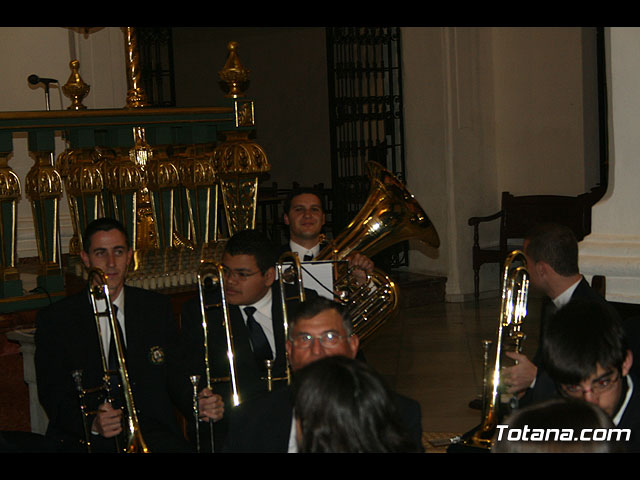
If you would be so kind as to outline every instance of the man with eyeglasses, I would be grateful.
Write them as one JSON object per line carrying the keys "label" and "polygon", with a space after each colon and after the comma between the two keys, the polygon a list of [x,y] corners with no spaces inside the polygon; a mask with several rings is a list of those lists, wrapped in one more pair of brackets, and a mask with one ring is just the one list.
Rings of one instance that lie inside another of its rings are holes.
{"label": "man with eyeglasses", "polygon": [[[287,361],[285,347],[284,321],[279,284],[276,278],[277,249],[260,231],[246,230],[237,233],[227,241],[221,261],[224,271],[225,298],[229,309],[229,320],[232,337],[237,388],[241,403],[267,391],[267,360],[272,362],[271,373],[273,378],[286,378]],[[223,398],[225,414],[214,426],[217,448],[220,448],[226,434],[228,412],[234,407],[230,378],[230,370],[224,318],[221,308],[209,308],[207,314],[209,362],[211,377],[222,381],[212,383],[212,391]],[[181,314],[183,342],[188,359],[188,367],[194,375],[200,375],[200,388],[206,386],[204,336],[200,300],[197,296],[185,303]],[[287,300],[287,314],[292,315],[298,302],[297,287],[287,286],[285,294]],[[207,306],[220,304],[220,289],[214,288],[204,294]],[[206,431],[209,427],[204,427],[199,430],[205,441],[201,442],[203,450],[210,448]],[[281,380],[272,382],[272,388],[276,390],[287,383]],[[318,294],[306,288],[305,295],[310,298]],[[193,428],[194,422],[189,422],[188,429]]]}
{"label": "man with eyeglasses", "polygon": [[598,302],[575,301],[562,308],[547,327],[542,356],[543,367],[555,384],[560,395],[573,398],[579,398],[598,406],[610,416],[617,428],[631,428],[631,440],[627,445],[629,451],[640,452],[640,438],[638,438],[640,425],[640,395],[638,391],[640,384],[631,372],[633,361],[633,354],[623,325],[619,318]]}
{"label": "man with eyeglasses", "polygon": [[[359,338],[354,334],[350,319],[346,317],[340,304],[319,296],[301,303],[289,326],[289,337],[286,344],[289,359],[293,372],[293,388],[295,388],[295,373],[315,361],[333,355],[356,358],[359,347]],[[224,450],[229,452],[258,453],[292,453],[297,451],[291,387],[272,392],[262,397],[243,404],[233,412],[230,418],[230,430]],[[414,441],[418,449],[422,448],[421,438],[422,434],[420,405],[416,401],[394,393],[394,398],[405,427]]]}

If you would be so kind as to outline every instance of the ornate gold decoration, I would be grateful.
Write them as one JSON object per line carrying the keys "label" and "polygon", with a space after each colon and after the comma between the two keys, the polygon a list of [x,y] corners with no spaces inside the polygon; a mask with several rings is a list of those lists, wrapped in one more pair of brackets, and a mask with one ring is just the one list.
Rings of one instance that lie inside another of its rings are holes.
{"label": "ornate gold decoration", "polygon": [[7,282],[19,280],[19,273],[16,266],[17,256],[17,245],[16,241],[17,233],[17,212],[16,205],[21,196],[21,187],[19,178],[8,164],[8,158],[11,152],[0,152],[0,241],[0,282]]}
{"label": "ornate gold decoration", "polygon": [[150,192],[150,198],[155,215],[158,234],[158,246],[162,248],[173,245],[176,226],[175,209],[175,193],[180,184],[180,177],[178,167],[169,157],[168,150],[170,146],[155,146],[151,148],[152,153],[146,167],[148,188]]}
{"label": "ornate gold decoration", "polygon": [[146,168],[147,172],[148,188],[153,191],[164,189],[177,187],[180,183],[180,175],[177,167],[170,159],[167,150],[168,146],[155,146],[151,148],[152,152],[151,159]]}
{"label": "ornate gold decoration", "polygon": [[251,127],[255,125],[254,112],[254,108],[253,101],[245,100],[247,101],[235,101],[235,111],[236,127]]}
{"label": "ornate gold decoration", "polygon": [[137,37],[137,33],[134,27],[123,27],[125,39],[125,53],[127,80],[128,89],[127,93],[126,108],[136,108],[148,106],[147,97],[141,82],[141,74],[139,62],[139,54]]}
{"label": "ornate gold decoration", "polygon": [[199,144],[186,147],[181,157],[179,165],[181,184],[184,189],[183,193],[184,205],[183,211],[186,210],[188,225],[188,237],[193,243],[202,244],[217,240],[218,226],[217,218],[218,202],[218,189],[217,185],[218,177],[211,158],[213,150],[211,145],[205,144]]}
{"label": "ornate gold decoration", "polygon": [[104,188],[104,181],[101,169],[99,164],[96,160],[95,151],[91,149],[68,150],[69,167],[68,165],[65,177],[65,187],[68,194],[72,196],[79,196],[87,194],[100,194]]}
{"label": "ornate gold decoration", "polygon": [[239,59],[237,51],[238,47],[238,43],[234,41],[228,43],[227,47],[229,52],[226,62],[222,70],[218,74],[221,81],[221,87],[226,93],[226,97],[235,98],[242,97],[247,89],[249,82],[249,75],[250,71],[242,65]]}
{"label": "ornate gold decoration", "polygon": [[269,171],[270,167],[266,154],[262,147],[248,138],[249,133],[245,131],[225,132],[226,138],[214,151],[213,162],[220,179],[220,184],[230,235],[242,230],[254,228],[257,205],[258,179],[260,175]]}
{"label": "ornate gold decoration", "polygon": [[40,263],[40,272],[42,276],[57,275],[61,274],[61,267],[59,255],[58,235],[59,231],[59,199],[62,194],[62,182],[60,174],[53,165],[53,153],[48,151],[30,152],[35,158],[35,164],[28,172],[25,179],[25,190],[31,202],[35,230]]}
{"label": "ornate gold decoration", "polygon": [[101,166],[95,149],[81,149],[67,150],[58,156],[56,166],[63,179],[73,226],[74,234],[70,240],[69,253],[73,255],[78,255],[82,249],[82,234],[88,223],[104,214],[104,203],[102,194],[104,189],[104,179]]}
{"label": "ornate gold decoration", "polygon": [[180,182],[187,188],[194,188],[202,186],[210,186],[215,184],[217,180],[216,170],[213,163],[203,150],[202,146],[192,146],[186,149],[185,155],[180,162],[179,168],[180,174]]}
{"label": "ornate gold decoration", "polygon": [[83,110],[88,108],[82,104],[82,100],[87,96],[90,90],[90,86],[83,81],[79,74],[79,60],[72,60],[69,65],[71,70],[71,74],[66,84],[62,86],[62,90],[65,96],[69,97],[72,101],[71,105],[66,109],[71,110]]}
{"label": "ornate gold decoration", "polygon": [[130,159],[128,149],[120,149],[116,151],[116,155],[113,162],[107,161],[103,168],[105,175],[105,187],[110,191],[117,194],[130,193],[135,192],[142,188],[146,183],[145,175],[141,168]]}
{"label": "ornate gold decoration", "polygon": [[34,156],[36,161],[34,165],[29,171],[25,179],[25,189],[28,196],[31,200],[36,200],[54,198],[59,198],[62,193],[62,182],[60,174],[53,165],[51,152],[31,152]]}
{"label": "ornate gold decoration", "polygon": [[138,249],[137,219],[136,213],[138,209],[136,193],[146,186],[146,178],[145,173],[136,163],[131,160],[130,149],[126,148],[118,148],[113,150],[115,156],[111,157],[109,151],[103,151],[102,168],[104,176],[105,188],[109,193],[111,214],[122,222],[130,233],[133,250]]}
{"label": "ornate gold decoration", "polygon": [[152,198],[148,186],[148,173],[147,169],[152,159],[153,151],[146,141],[145,130],[141,127],[134,127],[133,132],[135,146],[129,151],[131,161],[137,165],[142,173],[143,183],[140,189],[135,193],[136,197],[136,234],[137,232],[136,244],[137,248],[158,248],[158,234],[156,217]]}
{"label": "ornate gold decoration", "polygon": [[21,196],[21,186],[19,178],[8,164],[8,158],[11,153],[9,152],[0,152],[0,201],[11,200],[18,200]]}

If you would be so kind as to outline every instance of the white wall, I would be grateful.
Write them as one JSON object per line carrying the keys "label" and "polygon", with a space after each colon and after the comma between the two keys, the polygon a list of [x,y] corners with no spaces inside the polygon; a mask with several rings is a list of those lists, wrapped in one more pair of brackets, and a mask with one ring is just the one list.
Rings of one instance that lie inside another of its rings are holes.
{"label": "white wall", "polygon": [[[87,35],[62,27],[0,27],[0,62],[3,66],[4,88],[0,90],[0,112],[46,110],[45,91],[43,85],[32,86],[27,80],[28,75],[35,74],[40,77],[57,79],[58,84],[50,84],[49,104],[51,110],[65,110],[72,102],[62,94],[61,88],[67,81],[71,73],[69,66],[71,60],[76,59],[80,61],[80,75],[91,88],[90,93],[82,103],[89,108],[122,108],[126,103],[126,88],[124,35],[119,27],[111,27],[96,29]],[[22,198],[18,203],[18,258],[24,258],[38,256],[30,204],[24,190],[24,180],[35,160],[28,154],[26,133],[16,133],[14,137],[14,153],[9,159],[9,165],[22,181]],[[68,242],[73,232],[66,197],[60,201],[61,244],[63,253],[68,252]],[[64,142],[59,135],[56,139],[56,156],[65,150]]]}
{"label": "white wall", "polygon": [[[472,248],[473,230],[467,224],[468,217],[489,215],[500,210],[501,191],[509,191],[517,195],[534,194],[578,195],[592,188],[593,174],[585,170],[586,156],[592,158],[597,152],[585,153],[585,144],[597,150],[597,143],[585,142],[585,135],[595,135],[596,123],[584,123],[582,28],[415,27],[403,29],[403,71],[408,186],[424,207],[439,232],[442,244],[435,260],[413,243],[411,254],[411,270],[447,275],[447,298],[454,301],[468,298],[473,289]],[[481,290],[497,290],[497,266],[486,265],[481,268]],[[482,246],[498,244],[498,221],[480,227]],[[590,99],[589,112],[593,114],[596,97]]]}

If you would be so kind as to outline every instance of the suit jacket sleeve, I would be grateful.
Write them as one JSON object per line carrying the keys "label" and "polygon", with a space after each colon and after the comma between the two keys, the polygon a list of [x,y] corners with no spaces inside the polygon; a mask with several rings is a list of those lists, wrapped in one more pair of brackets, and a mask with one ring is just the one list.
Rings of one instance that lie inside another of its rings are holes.
{"label": "suit jacket sleeve", "polygon": [[66,343],[62,332],[58,325],[58,319],[51,309],[38,311],[36,322],[35,342],[36,346],[35,359],[36,375],[39,399],[48,417],[49,422],[48,431],[53,432],[55,437],[62,438],[77,438],[82,431],[82,425],[80,421],[80,411],[78,407],[78,397],[73,387],[73,381],[64,358],[64,350],[60,347]]}

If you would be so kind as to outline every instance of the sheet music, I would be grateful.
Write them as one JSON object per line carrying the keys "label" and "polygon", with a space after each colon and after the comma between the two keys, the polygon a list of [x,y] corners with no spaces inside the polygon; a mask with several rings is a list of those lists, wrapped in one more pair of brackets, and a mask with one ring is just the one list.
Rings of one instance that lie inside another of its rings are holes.
{"label": "sheet music", "polygon": [[[310,261],[306,262],[301,262],[302,280],[305,288],[314,290],[320,295],[333,300],[333,268],[334,262],[330,261]],[[293,262],[284,262],[283,265],[289,266],[293,266]]]}

